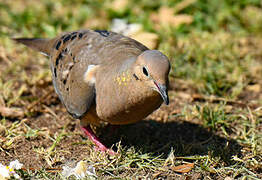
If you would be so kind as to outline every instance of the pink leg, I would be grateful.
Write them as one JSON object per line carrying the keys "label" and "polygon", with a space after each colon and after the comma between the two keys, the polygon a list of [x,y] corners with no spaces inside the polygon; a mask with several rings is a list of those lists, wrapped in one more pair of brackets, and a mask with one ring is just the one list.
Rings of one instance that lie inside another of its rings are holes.
{"label": "pink leg", "polygon": [[102,144],[98,138],[94,133],[90,127],[88,126],[89,127],[85,127],[81,126],[82,131],[86,134],[84,135],[87,135],[90,140],[97,146],[97,149],[103,152],[107,152],[111,155],[115,155],[116,154],[113,150],[109,149],[104,145]]}

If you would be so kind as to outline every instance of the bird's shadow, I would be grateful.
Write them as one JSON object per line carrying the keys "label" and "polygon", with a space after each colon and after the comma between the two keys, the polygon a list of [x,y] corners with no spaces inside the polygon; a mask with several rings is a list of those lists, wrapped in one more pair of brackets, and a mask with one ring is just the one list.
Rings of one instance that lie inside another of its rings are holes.
{"label": "bird's shadow", "polygon": [[[171,149],[173,149],[176,157],[177,156],[209,155],[219,157],[226,163],[231,163],[232,155],[236,155],[240,156],[241,147],[235,140],[227,138],[222,137],[207,129],[200,125],[188,122],[182,121],[178,121],[163,123],[152,120],[146,120],[135,124],[129,125],[121,126],[113,132],[104,132],[101,138],[104,143],[109,147],[121,140],[121,144],[126,148],[134,146],[136,149],[142,153],[152,153],[157,155],[160,154],[166,158],[169,154]],[[103,131],[108,131],[111,129],[107,128]]]}

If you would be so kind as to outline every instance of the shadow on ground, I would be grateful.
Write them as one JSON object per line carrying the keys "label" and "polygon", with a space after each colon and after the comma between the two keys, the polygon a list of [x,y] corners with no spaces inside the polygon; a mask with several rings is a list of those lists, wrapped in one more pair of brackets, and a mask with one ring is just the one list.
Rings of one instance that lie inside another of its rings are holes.
{"label": "shadow on ground", "polygon": [[[220,157],[225,163],[230,164],[230,160],[232,159],[232,155],[236,155],[241,156],[240,154],[241,146],[234,140],[221,137],[208,130],[200,125],[187,122],[169,122],[165,123],[157,122],[153,120],[147,120],[135,124],[122,126],[118,127],[110,137],[107,135],[111,133],[109,132],[103,133],[102,140],[109,147],[121,140],[121,144],[126,148],[133,146],[139,151],[145,153],[162,154],[165,159],[168,156],[172,147],[175,152],[175,156],[211,155],[213,157]],[[109,131],[110,128],[108,128],[104,131]]]}

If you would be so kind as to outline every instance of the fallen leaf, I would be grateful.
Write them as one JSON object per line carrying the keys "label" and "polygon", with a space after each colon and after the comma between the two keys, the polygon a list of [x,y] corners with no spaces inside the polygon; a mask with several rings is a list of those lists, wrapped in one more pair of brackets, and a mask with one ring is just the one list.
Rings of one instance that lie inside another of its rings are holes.
{"label": "fallen leaf", "polygon": [[194,168],[194,163],[189,163],[185,164],[177,166],[171,167],[172,170],[179,173],[186,173],[190,171]]}
{"label": "fallen leaf", "polygon": [[148,32],[143,32],[143,31],[136,34],[132,34],[134,35],[128,36],[134,39],[148,47],[150,49],[154,49],[156,48],[158,43],[158,39],[159,39],[157,34]]}
{"label": "fallen leaf", "polygon": [[24,111],[23,113],[22,109],[16,108],[0,107],[0,112],[1,116],[7,117],[10,118],[20,118],[24,116]]}
{"label": "fallen leaf", "polygon": [[115,11],[124,12],[126,9],[128,4],[128,0],[113,0],[113,2],[109,2],[109,3],[108,7],[113,10]]}
{"label": "fallen leaf", "polygon": [[247,86],[247,90],[252,91],[257,93],[260,92],[261,88],[262,87],[258,84],[253,84],[255,85],[249,85]]}
{"label": "fallen leaf", "polygon": [[156,30],[160,28],[160,26],[166,27],[170,26],[177,27],[181,25],[182,24],[190,24],[193,22],[193,18],[191,15],[183,14],[175,15],[174,13],[174,9],[172,8],[167,7],[163,6],[165,7],[161,7],[157,13],[153,13],[150,15],[150,19],[154,22]]}

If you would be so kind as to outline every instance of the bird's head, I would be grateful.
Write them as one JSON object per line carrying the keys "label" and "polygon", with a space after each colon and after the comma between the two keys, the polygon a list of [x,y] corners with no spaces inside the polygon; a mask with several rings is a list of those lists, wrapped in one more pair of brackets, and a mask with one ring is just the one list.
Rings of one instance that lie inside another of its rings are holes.
{"label": "bird's head", "polygon": [[170,69],[170,63],[167,57],[159,51],[155,50],[148,50],[143,52],[143,53],[139,55],[136,61],[134,71],[136,78],[144,82],[149,87],[158,92],[161,96],[164,102],[168,105],[169,104],[168,91],[167,93],[168,83],[168,76]]}

